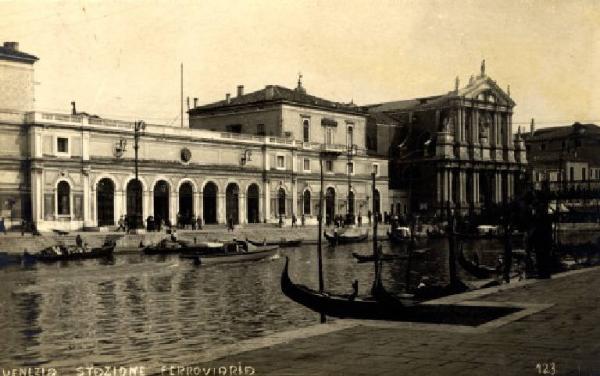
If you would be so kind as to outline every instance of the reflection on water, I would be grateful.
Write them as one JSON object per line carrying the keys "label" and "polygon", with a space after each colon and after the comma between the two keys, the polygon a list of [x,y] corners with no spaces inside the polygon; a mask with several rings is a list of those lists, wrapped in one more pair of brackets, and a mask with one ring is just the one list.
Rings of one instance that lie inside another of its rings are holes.
{"label": "reflection on water", "polygon": [[[114,261],[86,260],[28,267],[12,266],[0,270],[0,278],[4,285],[0,291],[0,363],[3,367],[43,365],[57,367],[75,367],[92,364],[101,365],[120,365],[154,363],[177,363],[216,346],[318,323],[319,316],[281,295],[279,281],[284,259],[243,264],[197,267],[175,256],[116,255]],[[353,279],[359,279],[359,293],[367,294],[374,272],[372,263],[357,264],[350,252],[371,253],[372,244],[364,244],[323,249],[326,288],[334,292],[349,293]],[[440,238],[419,245],[432,248],[426,255],[416,255],[411,264],[413,269],[407,274],[406,261],[400,260],[384,264],[383,279],[390,291],[405,291],[406,281],[414,287],[423,273],[447,281],[447,241]],[[316,288],[318,284],[315,246],[303,246],[295,249],[281,250],[282,254],[290,257],[290,273],[294,281]],[[466,243],[464,253],[477,252],[482,263],[492,263],[502,246],[493,240]],[[383,242],[384,252],[401,253],[402,249]]]}

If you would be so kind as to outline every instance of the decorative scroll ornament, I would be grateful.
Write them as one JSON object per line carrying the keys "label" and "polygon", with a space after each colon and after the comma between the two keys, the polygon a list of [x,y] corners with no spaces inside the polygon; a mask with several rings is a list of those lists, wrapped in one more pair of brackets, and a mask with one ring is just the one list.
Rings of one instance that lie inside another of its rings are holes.
{"label": "decorative scroll ornament", "polygon": [[126,140],[121,138],[118,143],[115,144],[113,151],[115,157],[118,158],[122,158],[126,150],[127,141]]}

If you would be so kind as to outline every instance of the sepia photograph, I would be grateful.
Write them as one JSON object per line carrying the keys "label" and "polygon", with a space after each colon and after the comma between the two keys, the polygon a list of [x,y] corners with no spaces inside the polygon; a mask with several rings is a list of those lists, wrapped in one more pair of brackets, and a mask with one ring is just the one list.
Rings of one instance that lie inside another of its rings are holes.
{"label": "sepia photograph", "polygon": [[600,376],[600,141],[600,0],[228,0],[0,0],[0,376],[306,376],[345,375]]}

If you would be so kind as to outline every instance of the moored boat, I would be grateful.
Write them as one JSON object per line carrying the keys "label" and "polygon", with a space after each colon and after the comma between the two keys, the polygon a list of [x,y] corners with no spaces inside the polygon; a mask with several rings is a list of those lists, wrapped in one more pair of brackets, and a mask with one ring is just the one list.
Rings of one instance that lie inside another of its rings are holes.
{"label": "moored boat", "polygon": [[173,241],[165,239],[156,244],[144,247],[142,251],[146,254],[159,254],[182,253],[213,253],[224,252],[224,247],[225,243],[219,242],[201,242],[193,244],[189,244],[188,242],[180,241]]}
{"label": "moored boat", "polygon": [[276,256],[279,246],[255,246],[246,242],[245,244],[239,244],[235,250],[230,249],[225,253],[186,255],[181,257],[192,258],[196,264],[203,265],[209,265],[227,263],[236,263],[241,262],[256,261]]}
{"label": "moored boat", "polygon": [[105,244],[105,245],[87,250],[81,247],[73,247],[59,246],[49,247],[37,253],[32,254],[25,251],[23,255],[24,262],[32,262],[36,261],[41,262],[49,262],[74,260],[112,257],[115,246],[115,243]]}
{"label": "moored boat", "polygon": [[[376,258],[375,256],[371,254],[367,255],[363,254],[360,254],[356,252],[352,252],[352,256],[360,263],[369,262],[373,262],[377,259]],[[405,259],[409,256],[403,255],[398,255],[384,254],[386,255],[381,255],[379,256],[379,260],[383,261],[398,260]]]}
{"label": "moored boat", "polygon": [[396,243],[403,243],[409,241],[411,238],[411,232],[409,228],[407,227],[396,227],[387,233],[389,238],[391,242]]}
{"label": "moored boat", "polygon": [[334,229],[334,231],[329,233],[326,230],[323,234],[328,241],[331,245],[344,244],[356,243],[364,241],[368,239],[368,229],[364,231],[360,229],[356,228],[350,228],[338,233],[337,229]]}
{"label": "moored boat", "polygon": [[459,249],[457,257],[459,265],[468,273],[472,275],[477,278],[482,279],[488,278],[492,275],[496,273],[496,269],[491,267],[482,265],[478,265],[466,259],[463,253],[462,247],[459,247]]}
{"label": "moored boat", "polygon": [[[375,293],[383,298],[377,299],[375,297],[357,298],[352,295],[321,293],[306,286],[293,283],[289,276],[288,270],[289,258],[286,257],[285,265],[281,277],[281,288],[283,293],[288,297],[298,303],[316,312],[324,314],[331,317],[361,319],[389,319],[396,318],[401,312],[405,305],[402,302],[386,292]],[[379,285],[381,290],[383,290],[383,286]]]}
{"label": "moored boat", "polygon": [[278,240],[266,240],[260,241],[248,240],[248,242],[256,246],[271,246],[275,245],[281,248],[286,247],[297,247],[301,245],[302,243],[302,239],[290,239],[282,238]]}

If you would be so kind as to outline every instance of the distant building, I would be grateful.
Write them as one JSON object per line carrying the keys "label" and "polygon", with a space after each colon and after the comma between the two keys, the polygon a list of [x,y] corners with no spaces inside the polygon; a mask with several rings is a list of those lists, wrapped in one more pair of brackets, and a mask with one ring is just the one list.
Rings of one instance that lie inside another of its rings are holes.
{"label": "distant building", "polygon": [[528,133],[523,135],[525,142],[529,164],[528,169],[531,181],[535,189],[542,189],[544,185],[553,190],[576,188],[600,188],[600,126],[593,124],[581,124],[577,122],[571,125],[555,127],[551,127],[535,130],[534,120]]}
{"label": "distant building", "polygon": [[[0,201],[3,217],[18,224],[21,219],[32,220],[40,230],[55,229],[73,230],[85,227],[114,226],[122,215],[134,215],[138,207],[144,219],[150,216],[175,223],[178,217],[188,223],[193,216],[200,216],[205,224],[225,223],[229,217],[236,223],[289,222],[294,214],[299,220],[303,214],[307,223],[316,223],[319,197],[319,152],[324,149],[341,153],[341,157],[324,163],[326,199],[324,210],[329,215],[344,214],[351,209],[365,217],[374,202],[379,209],[388,205],[387,158],[369,156],[365,146],[365,115],[352,105],[344,105],[307,95],[301,84],[294,90],[273,86],[255,94],[263,99],[239,95],[230,102],[196,107],[190,111],[190,129],[148,124],[141,135],[139,146],[139,184],[134,177],[134,123],[108,119],[73,110],[69,115],[34,111],[33,80],[36,57],[19,51],[16,43],[6,43],[0,50]],[[374,198],[371,192],[371,173],[377,171],[377,190]],[[344,158],[349,145],[355,145],[351,164]],[[352,178],[348,205],[348,172]]]}
{"label": "distant building", "polygon": [[523,141],[513,136],[512,119],[514,103],[508,92],[503,91],[485,72],[485,63],[483,61],[480,74],[476,77],[472,76],[466,86],[461,87],[457,77],[454,90],[442,95],[391,102],[367,106],[372,118],[368,132],[371,146],[380,152],[388,151],[390,159],[390,188],[394,212],[400,214],[411,212],[417,214],[443,214],[447,207],[465,214],[481,212],[513,199],[525,171],[526,159]]}

